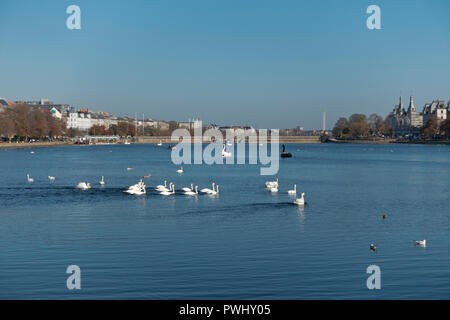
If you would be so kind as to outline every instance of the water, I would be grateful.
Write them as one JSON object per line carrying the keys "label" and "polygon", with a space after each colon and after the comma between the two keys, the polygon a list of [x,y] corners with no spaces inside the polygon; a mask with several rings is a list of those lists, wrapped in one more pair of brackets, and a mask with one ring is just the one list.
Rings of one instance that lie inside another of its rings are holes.
{"label": "water", "polygon": [[[349,145],[315,144],[287,146],[293,159],[281,159],[279,172],[280,192],[272,195],[264,189],[264,182],[276,178],[260,176],[258,165],[184,165],[184,175],[176,174],[178,167],[171,163],[169,149],[152,145],[74,146],[28,150],[0,150],[0,298],[91,299],[317,299],[450,299],[450,242],[448,205],[450,198],[450,148],[442,146],[398,145]],[[145,196],[132,196],[122,192],[125,187],[137,182],[140,177],[149,173],[153,176],[145,181],[149,187],[161,184],[164,179],[174,182],[177,190],[194,183],[205,189],[214,181],[220,185],[220,195],[191,197],[180,195],[163,197],[151,191]],[[81,291],[66,289],[66,267],[73,264],[81,266]],[[381,267],[381,290],[368,290],[366,268],[373,263]],[[306,192],[307,206],[303,209],[292,204],[293,198],[286,193],[295,183],[299,192]],[[89,181],[94,187],[84,192],[74,188],[79,181]],[[427,239],[427,248],[413,247],[413,239]],[[27,172],[36,180],[33,184],[26,184]],[[378,252],[368,250],[371,243],[378,244]],[[105,188],[97,184],[103,174],[106,182]],[[57,177],[53,183],[48,180],[48,175]],[[389,216],[385,221],[381,217],[383,212]]]}

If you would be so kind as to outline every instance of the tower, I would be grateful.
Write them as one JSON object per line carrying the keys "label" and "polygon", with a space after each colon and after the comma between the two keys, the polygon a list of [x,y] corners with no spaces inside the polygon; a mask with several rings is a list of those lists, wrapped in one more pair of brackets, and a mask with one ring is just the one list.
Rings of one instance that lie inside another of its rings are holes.
{"label": "tower", "polygon": [[323,113],[322,126],[322,131],[325,132],[326,130],[326,112],[324,109]]}
{"label": "tower", "polygon": [[410,101],[408,111],[409,113],[412,112],[416,111],[414,104],[414,99],[412,95],[410,97]]}

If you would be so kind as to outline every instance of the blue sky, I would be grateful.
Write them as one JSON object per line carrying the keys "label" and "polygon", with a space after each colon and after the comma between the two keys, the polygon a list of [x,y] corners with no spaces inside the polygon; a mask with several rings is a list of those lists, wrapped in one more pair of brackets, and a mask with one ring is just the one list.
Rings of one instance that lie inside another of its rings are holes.
{"label": "blue sky", "polygon": [[[0,96],[11,100],[49,98],[56,102],[126,115],[142,114],[159,119],[184,121],[196,116],[209,123],[228,124],[250,124],[260,128],[279,128],[301,126],[308,129],[321,128],[323,109],[327,111],[327,128],[332,127],[337,118],[355,113],[377,113],[384,116],[391,111],[401,91],[406,101],[412,92],[418,107],[436,98],[450,100],[450,0],[366,1],[362,0],[282,1],[253,0],[129,1],[28,1],[0,1]],[[66,25],[66,7],[72,4],[80,5],[82,18],[82,30],[67,30]],[[366,9],[371,3],[381,7],[381,30],[367,30],[366,25]]]}

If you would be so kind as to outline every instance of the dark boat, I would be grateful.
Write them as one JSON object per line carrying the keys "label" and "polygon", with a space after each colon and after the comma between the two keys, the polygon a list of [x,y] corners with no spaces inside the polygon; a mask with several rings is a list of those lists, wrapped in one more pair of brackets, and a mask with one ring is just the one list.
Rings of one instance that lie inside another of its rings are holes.
{"label": "dark boat", "polygon": [[292,156],[292,154],[288,152],[285,151],[285,146],[283,143],[282,148],[281,158],[291,158]]}

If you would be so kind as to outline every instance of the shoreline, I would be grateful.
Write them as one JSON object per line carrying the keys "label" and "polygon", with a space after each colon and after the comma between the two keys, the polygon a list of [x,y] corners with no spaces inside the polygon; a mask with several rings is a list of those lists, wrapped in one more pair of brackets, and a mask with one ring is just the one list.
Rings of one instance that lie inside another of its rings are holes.
{"label": "shoreline", "polygon": [[[393,139],[379,140],[341,140],[331,139],[325,142],[321,142],[319,136],[314,136],[312,137],[280,137],[279,142],[281,144],[319,144],[323,143],[334,144],[411,144],[434,145],[450,145],[450,140],[437,141],[429,140],[405,141]],[[73,142],[52,142],[14,143],[0,142],[0,150],[19,149],[24,149],[67,146],[90,146],[113,145],[123,145],[123,143],[104,143],[80,144],[76,144]],[[164,145],[171,144],[177,144],[178,142],[166,137],[156,137],[152,138],[140,138],[136,141],[130,141],[130,144],[156,144],[161,141]],[[192,143],[202,143],[206,144],[211,142],[202,141],[204,142],[193,141]],[[270,144],[270,141],[266,143]]]}

